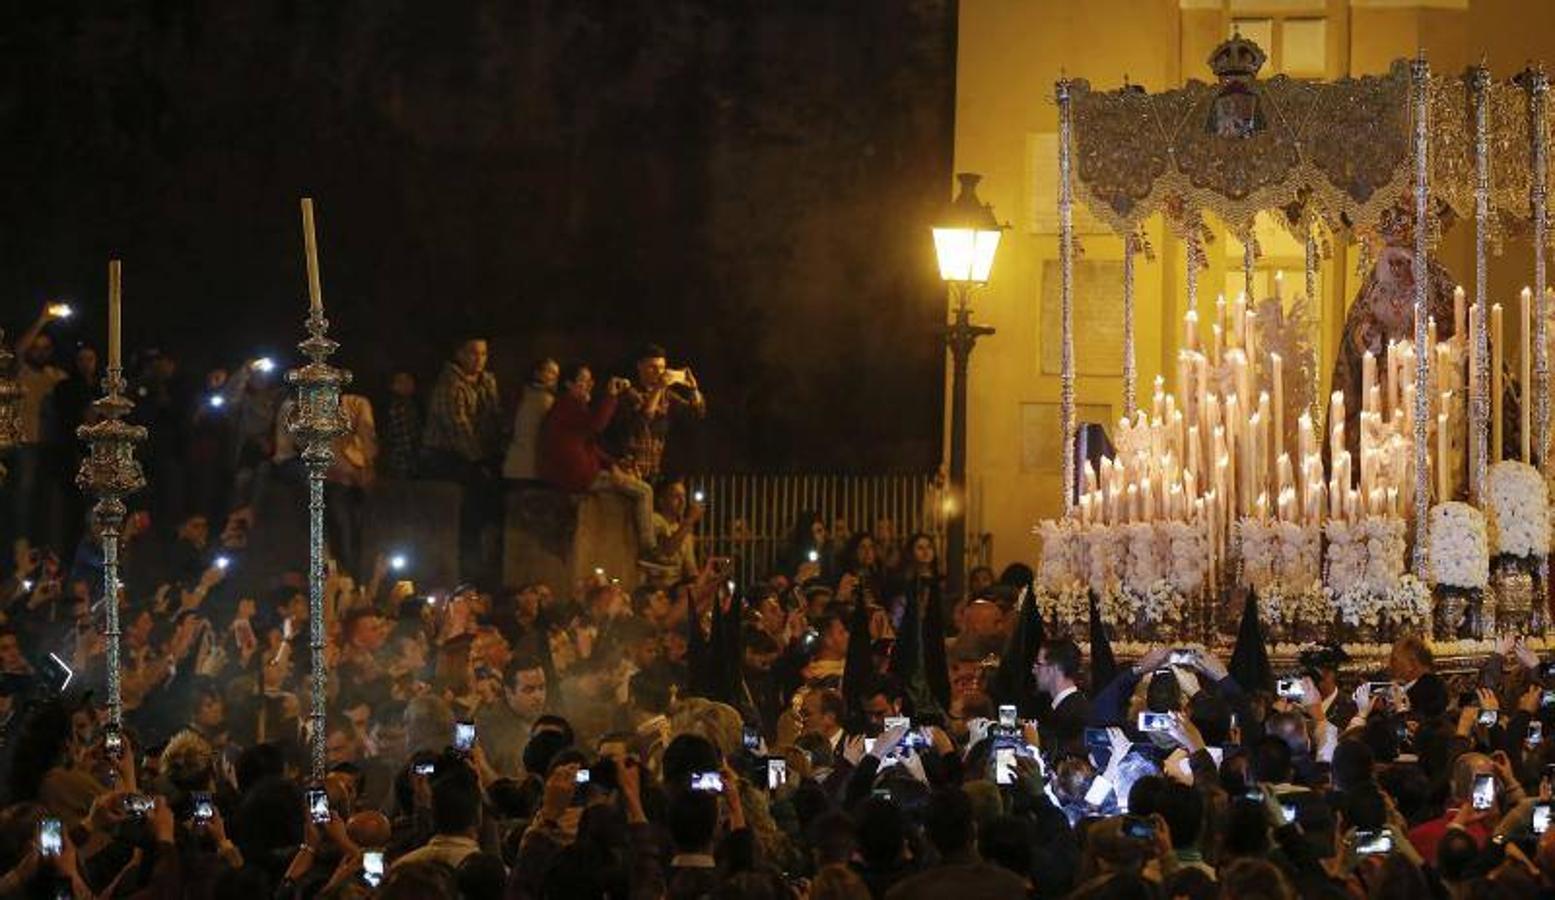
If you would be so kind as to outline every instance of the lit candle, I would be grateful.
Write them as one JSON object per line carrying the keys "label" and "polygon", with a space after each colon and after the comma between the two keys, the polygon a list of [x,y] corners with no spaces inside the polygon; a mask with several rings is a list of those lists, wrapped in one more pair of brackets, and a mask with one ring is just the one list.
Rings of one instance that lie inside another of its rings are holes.
{"label": "lit candle", "polygon": [[1372,405],[1374,396],[1373,389],[1376,383],[1377,373],[1377,365],[1376,356],[1368,349],[1363,355],[1362,361],[1363,365],[1362,398],[1363,411],[1375,411]]}
{"label": "lit candle", "polygon": [[122,295],[121,262],[115,259],[109,261],[109,299],[108,320],[109,330],[108,369],[112,372],[121,370],[121,303]]}
{"label": "lit candle", "polygon": [[305,251],[310,302],[310,310],[312,314],[322,316],[323,307],[317,247],[315,235],[313,201],[305,196],[301,201],[301,207],[305,244]]}
{"label": "lit candle", "polygon": [[1346,410],[1344,393],[1341,389],[1331,392],[1331,398],[1328,422],[1331,439],[1330,444],[1330,459],[1336,459],[1345,448],[1345,424]]}
{"label": "lit candle", "polygon": [[1443,412],[1437,415],[1437,449],[1438,453],[1437,464],[1437,493],[1439,502],[1446,502],[1451,499],[1448,473],[1449,465],[1447,432],[1448,434],[1447,414]]}
{"label": "lit candle", "polygon": [[1283,408],[1284,393],[1283,384],[1283,368],[1281,355],[1277,353],[1270,353],[1272,375],[1273,415],[1273,450],[1277,457],[1285,448],[1285,438]]}
{"label": "lit candle", "polygon": [[1184,315],[1185,345],[1188,350],[1198,351],[1198,314],[1196,310],[1191,309]]}
{"label": "lit candle", "polygon": [[1504,457],[1503,412],[1503,371],[1504,363],[1503,354],[1504,320],[1502,304],[1496,303],[1491,306],[1490,319],[1491,361],[1491,422],[1492,446],[1490,463],[1500,462]]}
{"label": "lit candle", "polygon": [[1454,288],[1453,296],[1454,302],[1454,338],[1461,341],[1466,340],[1470,332],[1465,326],[1466,293],[1460,284]]}

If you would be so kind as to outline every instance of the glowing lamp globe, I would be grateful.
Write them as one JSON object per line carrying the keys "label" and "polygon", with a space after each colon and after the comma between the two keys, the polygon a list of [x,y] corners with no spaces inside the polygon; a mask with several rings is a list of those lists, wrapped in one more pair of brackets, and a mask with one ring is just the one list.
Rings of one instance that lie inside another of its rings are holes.
{"label": "glowing lamp globe", "polygon": [[941,278],[949,283],[980,285],[987,282],[1004,226],[998,223],[990,206],[981,202],[976,195],[976,187],[982,176],[971,173],[960,173],[956,176],[960,184],[958,196],[948,205],[932,229]]}

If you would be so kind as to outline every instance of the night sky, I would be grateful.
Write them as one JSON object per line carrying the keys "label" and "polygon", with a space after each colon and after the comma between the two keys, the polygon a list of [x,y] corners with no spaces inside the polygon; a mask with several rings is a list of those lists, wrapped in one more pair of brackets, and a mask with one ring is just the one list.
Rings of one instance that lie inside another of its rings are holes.
{"label": "night sky", "polygon": [[693,364],[710,396],[714,415],[683,464],[721,470],[925,470],[937,463],[941,409],[943,291],[935,276],[927,223],[949,195],[954,109],[955,0],[599,0],[351,0],[319,3],[300,0],[49,0],[1,12],[0,155],[0,322],[14,334],[52,297],[72,298],[84,315],[58,334],[65,343],[101,333],[108,256],[124,258],[127,341],[171,349],[193,373],[265,350],[286,354],[301,337],[306,295],[296,198],[311,193],[318,206],[325,298],[343,364],[374,397],[395,365],[430,379],[452,342],[466,334],[488,334],[505,394],[537,353],[590,360],[601,370],[624,369],[634,347],[649,339],[670,346],[672,365]]}

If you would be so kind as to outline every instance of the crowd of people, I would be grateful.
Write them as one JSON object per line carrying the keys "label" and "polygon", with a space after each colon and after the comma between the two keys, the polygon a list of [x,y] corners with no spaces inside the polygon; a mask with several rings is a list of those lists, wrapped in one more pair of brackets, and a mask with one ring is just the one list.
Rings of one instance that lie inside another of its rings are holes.
{"label": "crowd of people", "polygon": [[[363,523],[369,495],[380,481],[421,479],[450,482],[461,487],[461,568],[472,577],[498,572],[503,483],[534,482],[568,492],[607,491],[632,499],[644,565],[673,567],[673,552],[655,532],[653,486],[663,477],[666,442],[673,424],[705,416],[706,401],[691,368],[670,368],[664,348],[647,344],[635,354],[632,377],[609,377],[596,392],[593,370],[587,363],[538,359],[521,391],[505,398],[489,365],[487,340],[475,337],[461,341],[424,393],[412,371],[393,371],[380,397],[347,391],[340,399],[348,430],[337,442],[327,481],[330,549],[348,572],[364,578]],[[134,354],[125,372],[133,422],[146,426],[149,438],[137,452],[149,479],[143,504],[158,529],[170,531],[193,515],[219,522],[233,510],[253,510],[268,485],[303,479],[302,461],[286,425],[291,403],[280,365],[271,357],[258,357],[193,378],[171,349],[148,348]],[[103,363],[92,344],[76,341],[68,304],[47,304],[16,342],[17,378],[22,392],[18,440],[10,455],[10,476],[0,489],[5,515],[0,521],[0,537],[9,546],[20,538],[73,552],[85,534],[87,503],[74,483],[84,449],[76,429],[96,419],[93,402],[102,395]]]}
{"label": "crowd of people", "polygon": [[[1027,566],[972,571],[965,595],[947,597],[934,539],[921,533],[899,540],[889,522],[849,535],[808,514],[797,524],[778,571],[741,585],[729,559],[695,553],[697,503],[659,463],[665,419],[638,408],[635,451],[613,449],[609,434],[630,391],[659,382],[663,410],[703,405],[690,373],[668,376],[661,351],[633,383],[610,380],[596,401],[586,366],[537,365],[506,439],[480,342],[466,342],[440,377],[423,421],[412,383],[397,376],[376,463],[446,478],[547,477],[566,490],[627,490],[657,478],[644,548],[667,574],[630,591],[603,573],[577,583],[415,585],[386,557],[349,564],[338,542],[325,588],[325,778],[311,778],[309,605],[303,563],[270,571],[247,557],[249,541],[267,527],[241,499],[287,449],[274,426],[287,401],[266,367],[251,362],[209,389],[231,430],[197,455],[203,419],[196,409],[180,469],[188,506],[166,534],[155,500],[126,522],[121,596],[101,598],[101,553],[83,515],[75,542],[40,529],[20,534],[0,586],[0,716],[5,804],[0,810],[0,897],[765,898],[1071,897],[1076,898],[1555,897],[1555,833],[1551,835],[1555,670],[1519,639],[1505,638],[1479,671],[1446,678],[1420,640],[1402,637],[1374,672],[1336,646],[1309,647],[1291,669],[1274,670],[1252,614],[1227,659],[1204,647],[1159,647],[1132,661],[1116,660],[1103,627],[1066,635],[1038,613]],[[121,611],[123,730],[109,727],[104,603]],[[38,415],[63,416],[75,378],[96,367],[78,354],[76,372],[39,394]],[[168,468],[153,437],[147,464],[152,484]],[[157,385],[136,379],[137,403],[156,410]],[[188,463],[222,459],[219,478]],[[31,336],[28,366],[49,364]]]}

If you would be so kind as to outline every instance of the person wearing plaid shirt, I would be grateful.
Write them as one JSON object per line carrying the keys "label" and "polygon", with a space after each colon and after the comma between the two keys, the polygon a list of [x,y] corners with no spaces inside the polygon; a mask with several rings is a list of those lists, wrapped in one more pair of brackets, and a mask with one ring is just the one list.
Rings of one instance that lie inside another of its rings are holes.
{"label": "person wearing plaid shirt", "polygon": [[637,382],[623,394],[610,430],[612,452],[619,458],[629,461],[639,477],[651,481],[661,474],[665,444],[673,417],[703,418],[706,414],[706,401],[690,368],[674,370],[667,368],[667,352],[659,345],[648,345],[637,355]]}
{"label": "person wearing plaid shirt", "polygon": [[429,471],[433,476],[458,479],[472,467],[481,467],[494,461],[501,453],[501,429],[499,396],[495,376],[485,370],[488,354],[486,340],[472,339],[464,342],[457,351],[454,360],[446,364],[431,394],[423,438],[423,451],[427,459]]}

